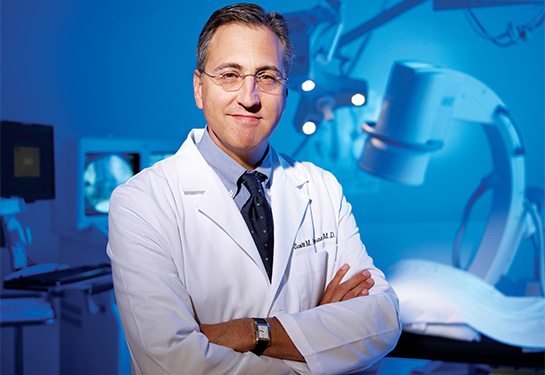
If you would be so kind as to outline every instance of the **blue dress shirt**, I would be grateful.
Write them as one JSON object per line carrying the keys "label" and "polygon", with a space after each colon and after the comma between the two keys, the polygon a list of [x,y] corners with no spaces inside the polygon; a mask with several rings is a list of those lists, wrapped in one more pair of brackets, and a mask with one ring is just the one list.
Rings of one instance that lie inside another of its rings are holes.
{"label": "blue dress shirt", "polygon": [[[240,176],[247,171],[247,170],[223,151],[219,146],[214,143],[209,134],[207,127],[200,141],[197,145],[197,148],[207,162],[218,176],[227,189],[239,209],[239,211],[250,196],[249,191],[239,183]],[[271,159],[269,150],[267,150],[262,162],[255,170],[268,177],[263,183],[265,195],[270,205],[270,187],[272,178]]]}

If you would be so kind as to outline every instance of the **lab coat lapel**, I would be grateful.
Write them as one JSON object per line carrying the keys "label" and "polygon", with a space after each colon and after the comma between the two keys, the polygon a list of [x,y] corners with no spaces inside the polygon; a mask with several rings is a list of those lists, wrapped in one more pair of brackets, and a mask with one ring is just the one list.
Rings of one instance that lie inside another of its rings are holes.
{"label": "lab coat lapel", "polygon": [[193,195],[196,209],[212,221],[211,225],[215,225],[228,234],[237,245],[254,260],[257,266],[261,268],[266,278],[266,273],[259,254],[252,237],[240,212],[221,181],[202,157],[195,145],[195,139],[200,134],[193,131],[179,152],[185,154],[179,159],[185,161],[179,165],[180,187],[184,195]]}
{"label": "lab coat lapel", "polygon": [[236,205],[218,178],[214,176],[217,180],[216,183],[208,187],[197,204],[199,211],[206,216],[224,231],[238,244],[241,249],[249,255],[260,268],[265,272],[258,250],[245,222]]}
{"label": "lab coat lapel", "polygon": [[[274,248],[273,281],[273,292],[272,296],[274,299],[284,277],[284,273],[293,251],[293,245],[304,218],[304,216],[310,202],[308,195],[303,186],[309,181],[292,170],[288,171],[284,166],[277,165],[273,173],[274,174],[273,181],[271,188],[272,202],[272,209],[274,221],[274,239],[275,243]],[[278,154],[273,155],[278,161]]]}

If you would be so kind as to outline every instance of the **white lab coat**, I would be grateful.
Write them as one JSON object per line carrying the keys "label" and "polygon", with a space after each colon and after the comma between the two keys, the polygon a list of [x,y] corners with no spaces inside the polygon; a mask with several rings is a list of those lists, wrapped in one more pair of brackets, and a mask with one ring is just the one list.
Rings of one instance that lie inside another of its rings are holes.
{"label": "white lab coat", "polygon": [[[272,151],[273,174],[269,192],[274,221],[274,253],[272,283],[268,279],[256,246],[236,205],[223,184],[202,157],[195,145],[203,134],[203,129],[193,131],[175,155],[141,172],[112,194],[110,212],[108,253],[112,262],[116,297],[132,359],[133,373],[150,375],[169,374],[292,374],[296,373],[335,374],[369,366],[392,349],[400,333],[397,297],[365,251],[349,205],[345,200],[339,184],[331,174],[309,163],[295,162]],[[228,348],[212,344],[199,331],[199,323],[216,323],[244,317],[269,317],[276,316],[306,360],[306,364],[247,353],[238,353]],[[369,269],[376,283],[369,296],[317,307],[326,286],[343,263],[351,264],[349,275],[364,269]]]}

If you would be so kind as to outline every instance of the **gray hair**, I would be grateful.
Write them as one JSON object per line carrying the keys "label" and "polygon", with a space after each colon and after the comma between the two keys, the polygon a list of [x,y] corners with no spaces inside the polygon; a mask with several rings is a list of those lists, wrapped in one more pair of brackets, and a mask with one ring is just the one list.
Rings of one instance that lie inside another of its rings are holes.
{"label": "gray hair", "polygon": [[278,13],[274,12],[267,13],[262,7],[254,4],[244,3],[230,5],[215,11],[211,16],[205,25],[200,34],[197,46],[197,70],[203,73],[206,62],[210,42],[215,32],[220,26],[232,23],[237,23],[253,27],[265,27],[275,33],[279,40],[284,54],[283,62],[287,74],[294,60],[294,51],[289,34],[288,24],[285,18]]}

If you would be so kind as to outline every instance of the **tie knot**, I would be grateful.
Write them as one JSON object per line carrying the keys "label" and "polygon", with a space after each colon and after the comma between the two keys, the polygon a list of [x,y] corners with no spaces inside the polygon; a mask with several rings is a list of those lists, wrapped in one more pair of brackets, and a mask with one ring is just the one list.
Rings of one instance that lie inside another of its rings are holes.
{"label": "tie knot", "polygon": [[261,183],[268,177],[258,172],[253,173],[251,172],[245,172],[240,178],[242,182],[246,187],[252,196],[262,194],[261,190]]}

